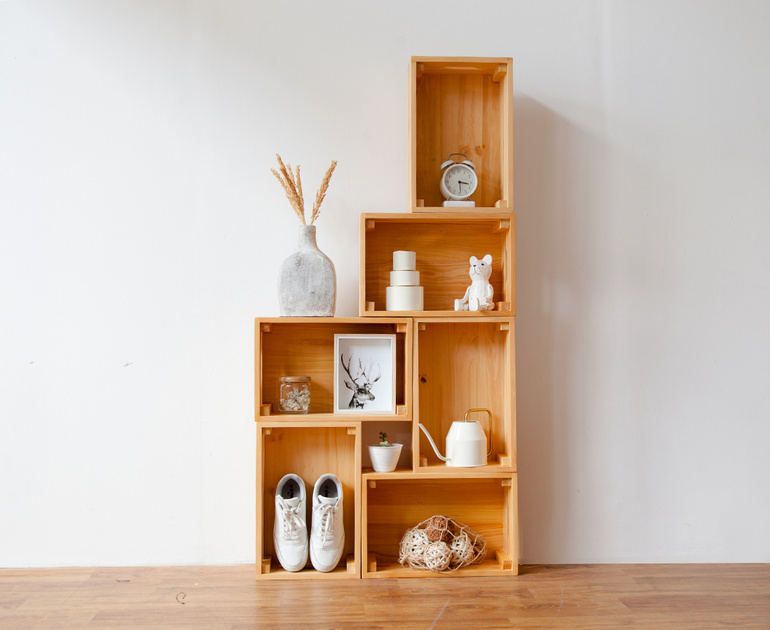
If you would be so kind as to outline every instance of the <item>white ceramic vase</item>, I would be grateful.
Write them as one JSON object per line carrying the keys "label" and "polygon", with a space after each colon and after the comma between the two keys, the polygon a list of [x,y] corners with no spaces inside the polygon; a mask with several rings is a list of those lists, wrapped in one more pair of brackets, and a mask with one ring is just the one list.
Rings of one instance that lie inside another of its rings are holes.
{"label": "white ceramic vase", "polygon": [[297,317],[301,316],[334,317],[336,297],[336,275],[333,263],[318,247],[316,241],[316,226],[312,225],[299,226],[298,250],[285,259],[281,266],[278,283],[278,292],[280,312],[281,316]]}
{"label": "white ceramic vase", "polygon": [[371,461],[375,472],[391,472],[395,470],[400,456],[403,444],[393,443],[388,446],[372,445],[368,445]]}

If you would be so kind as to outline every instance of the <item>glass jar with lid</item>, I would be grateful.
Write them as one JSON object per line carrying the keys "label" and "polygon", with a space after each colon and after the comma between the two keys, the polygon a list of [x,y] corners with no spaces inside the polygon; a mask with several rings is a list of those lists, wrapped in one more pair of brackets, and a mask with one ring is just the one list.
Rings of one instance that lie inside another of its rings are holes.
{"label": "glass jar with lid", "polygon": [[305,414],[309,412],[310,406],[310,385],[311,377],[307,376],[283,376],[280,380],[280,409],[281,413],[294,414]]}

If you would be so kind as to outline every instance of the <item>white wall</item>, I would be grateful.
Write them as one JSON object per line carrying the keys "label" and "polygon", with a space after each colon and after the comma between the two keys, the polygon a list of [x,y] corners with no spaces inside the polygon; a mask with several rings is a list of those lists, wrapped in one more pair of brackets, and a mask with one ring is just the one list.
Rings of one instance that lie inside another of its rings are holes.
{"label": "white wall", "polygon": [[339,289],[337,315],[357,314],[357,223],[359,212],[405,211],[407,66],[410,55],[512,56],[515,70],[515,201],[518,220],[518,391],[522,558],[523,562],[770,561],[770,176],[770,4],[745,1],[532,1],[458,2],[271,2],[10,0],[0,4],[0,566],[223,563],[254,561],[253,317],[278,315],[275,285],[278,263],[294,248],[296,219],[269,171],[276,152],[302,166],[306,190],[314,189],[332,158],[340,161],[318,224],[320,245],[336,263]]}

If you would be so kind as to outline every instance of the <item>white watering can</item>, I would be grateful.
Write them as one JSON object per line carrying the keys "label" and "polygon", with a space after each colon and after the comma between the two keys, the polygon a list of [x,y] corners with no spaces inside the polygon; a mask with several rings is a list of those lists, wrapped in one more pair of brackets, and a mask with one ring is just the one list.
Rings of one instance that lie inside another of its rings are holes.
{"label": "white watering can", "polygon": [[484,412],[488,413],[490,432],[490,444],[491,442],[491,432],[492,414],[488,409],[480,408],[474,408],[466,412],[464,421],[454,421],[446,437],[446,457],[441,455],[433,439],[423,424],[419,423],[420,427],[425,434],[438,457],[445,462],[447,466],[458,467],[474,467],[487,465],[487,458],[491,455],[491,448],[487,451],[487,437],[478,421],[468,421],[468,415],[474,412]]}

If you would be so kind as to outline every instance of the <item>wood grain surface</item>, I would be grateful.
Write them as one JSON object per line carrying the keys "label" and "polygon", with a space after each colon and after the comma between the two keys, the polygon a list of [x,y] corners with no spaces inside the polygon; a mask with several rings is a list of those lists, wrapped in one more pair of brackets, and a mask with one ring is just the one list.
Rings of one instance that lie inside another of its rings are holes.
{"label": "wood grain surface", "polygon": [[707,630],[725,627],[764,630],[770,627],[770,564],[701,565],[634,565],[522,566],[519,577],[475,578],[466,580],[420,579],[325,581],[255,581],[254,565],[219,567],[0,569],[0,626],[3,630],[149,628],[184,628],[188,630],[302,629],[353,628],[364,630],[395,628],[402,630],[445,629],[551,628],[592,629],[638,628]]}

